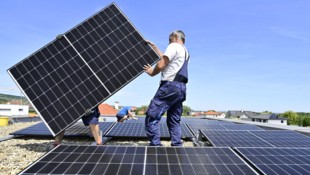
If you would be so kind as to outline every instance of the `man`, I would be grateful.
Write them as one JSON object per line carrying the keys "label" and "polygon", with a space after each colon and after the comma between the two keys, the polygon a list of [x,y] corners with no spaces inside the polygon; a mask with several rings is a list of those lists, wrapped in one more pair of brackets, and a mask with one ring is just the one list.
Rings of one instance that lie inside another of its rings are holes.
{"label": "man", "polygon": [[[96,107],[91,110],[90,109],[86,110],[86,111],[83,117],[82,116],[82,120],[85,126],[90,126],[91,131],[97,145],[102,145],[102,137],[100,134],[99,120],[98,119],[100,115],[100,113],[97,105]],[[62,132],[55,136],[55,140],[52,146],[52,147],[56,147],[57,145],[61,144],[63,137],[65,133],[65,131],[62,131]]]}
{"label": "man", "polygon": [[157,91],[154,97],[151,101],[148,109],[146,113],[145,126],[146,133],[150,141],[150,146],[161,146],[159,128],[158,124],[160,121],[163,114],[167,111],[167,125],[170,133],[171,141],[171,146],[182,146],[181,135],[181,128],[180,124],[183,108],[182,103],[186,98],[186,84],[188,80],[188,76],[187,67],[189,59],[189,55],[187,50],[184,45],[185,41],[185,34],[180,30],[176,30],[169,35],[169,44],[164,53],[163,54],[156,45],[149,41],[147,41],[150,45],[157,53],[161,57],[154,69],[148,64],[143,67],[146,73],[150,75],[150,76],[154,76],[161,72],[161,81],[160,86]]}
{"label": "man", "polygon": [[126,120],[131,118],[137,120],[137,118],[135,116],[136,107],[126,106],[124,107],[116,114],[117,120],[119,122],[124,122]]}

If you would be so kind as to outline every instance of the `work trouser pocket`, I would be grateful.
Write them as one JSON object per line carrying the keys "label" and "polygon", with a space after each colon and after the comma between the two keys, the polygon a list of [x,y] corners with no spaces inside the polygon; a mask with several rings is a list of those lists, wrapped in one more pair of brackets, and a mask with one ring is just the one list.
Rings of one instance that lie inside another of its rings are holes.
{"label": "work trouser pocket", "polygon": [[155,119],[161,119],[159,118],[163,115],[165,104],[163,101],[158,101],[160,100],[153,99],[150,104],[146,113],[149,117],[151,117]]}

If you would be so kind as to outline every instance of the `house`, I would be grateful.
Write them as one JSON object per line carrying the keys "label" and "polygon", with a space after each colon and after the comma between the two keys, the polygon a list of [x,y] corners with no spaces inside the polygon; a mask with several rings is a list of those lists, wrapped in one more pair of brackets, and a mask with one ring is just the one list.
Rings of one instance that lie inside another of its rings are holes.
{"label": "house", "polygon": [[103,103],[98,106],[100,113],[100,115],[109,116],[114,116],[112,117],[116,116],[116,115],[118,111],[118,110],[113,107],[113,106],[106,104]]}
{"label": "house", "polygon": [[29,112],[29,106],[27,105],[21,105],[5,104],[0,104],[0,116],[14,116],[12,117],[21,116],[28,116]]}
{"label": "house", "polygon": [[226,114],[221,112],[217,112],[212,110],[206,112],[205,113],[204,111],[203,116],[211,118],[225,118]]}
{"label": "house", "polygon": [[287,119],[279,116],[278,114],[261,114],[256,112],[248,111],[228,111],[226,115],[226,118],[235,119],[233,118],[238,119],[255,122],[270,123],[274,124],[278,124],[287,125]]}
{"label": "house", "polygon": [[222,112],[217,112],[213,110],[211,110],[207,111],[193,112],[190,114],[195,117],[195,116],[200,117],[198,116],[202,117],[201,116],[205,117],[216,118],[225,118],[226,114]]}
{"label": "house", "polygon": [[275,114],[261,114],[254,116],[250,116],[247,120],[255,122],[270,123],[274,124],[278,124],[287,125],[287,118],[280,117],[279,115]]}
{"label": "house", "polygon": [[245,119],[249,117],[250,116],[254,116],[260,114],[255,112],[249,111],[237,111],[229,110],[226,114],[226,118],[235,119],[233,118],[241,119]]}

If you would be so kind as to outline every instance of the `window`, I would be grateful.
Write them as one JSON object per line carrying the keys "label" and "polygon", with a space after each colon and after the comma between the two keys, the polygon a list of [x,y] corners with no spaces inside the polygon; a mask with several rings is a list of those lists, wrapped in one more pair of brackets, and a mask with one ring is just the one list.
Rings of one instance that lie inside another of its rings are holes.
{"label": "window", "polygon": [[0,109],[0,111],[11,111],[11,109],[6,108],[2,109],[4,108]]}
{"label": "window", "polygon": [[284,123],[283,119],[282,121],[281,119],[281,123]]}
{"label": "window", "polygon": [[24,109],[19,109],[20,112],[24,111],[22,110]]}

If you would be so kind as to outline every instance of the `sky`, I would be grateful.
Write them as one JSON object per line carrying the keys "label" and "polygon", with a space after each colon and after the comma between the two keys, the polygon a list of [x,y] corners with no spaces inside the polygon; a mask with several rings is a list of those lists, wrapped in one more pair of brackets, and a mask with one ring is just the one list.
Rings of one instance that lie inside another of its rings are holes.
{"label": "sky", "polygon": [[[189,67],[189,82],[187,86],[187,99],[183,104],[190,107],[194,110],[214,110],[218,111],[237,110],[284,112],[290,110],[297,112],[310,112],[310,0],[304,0],[201,0],[192,1],[162,0],[152,1],[148,0],[115,0],[115,2],[139,31],[145,39],[153,41],[163,52],[167,46],[169,33],[180,28],[186,35],[186,46],[191,56]],[[57,35],[65,32],[114,1],[102,0],[52,0],[48,1],[36,0],[0,0],[0,93],[18,95],[22,94],[7,72],[9,68],[53,40]],[[122,105],[132,105],[136,106],[147,105],[153,97],[159,85],[160,75],[152,77],[144,73],[104,102],[112,105],[116,100]]]}

